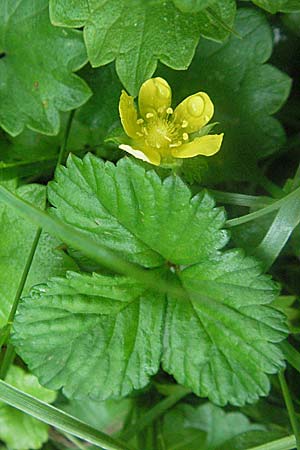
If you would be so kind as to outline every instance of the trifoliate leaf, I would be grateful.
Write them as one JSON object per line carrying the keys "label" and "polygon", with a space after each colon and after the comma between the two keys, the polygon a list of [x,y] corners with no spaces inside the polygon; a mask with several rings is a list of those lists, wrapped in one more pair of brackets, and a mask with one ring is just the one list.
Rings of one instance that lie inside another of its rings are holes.
{"label": "trifoliate leaf", "polygon": [[[0,203],[0,233],[1,237],[0,254],[0,326],[4,326],[7,321],[22,274],[37,230],[31,223],[18,216],[14,210]],[[76,269],[76,266],[69,257],[58,248],[60,244],[57,240],[46,233],[42,233],[24,290],[24,294],[29,292],[30,287],[46,280],[49,276],[62,275],[69,269]],[[45,207],[46,196],[45,187],[38,185],[25,185],[16,190],[17,195],[41,208]]]}
{"label": "trifoliate leaf", "polygon": [[269,388],[268,374],[274,373],[283,367],[283,356],[276,344],[284,338],[287,332],[283,315],[269,305],[278,293],[277,285],[264,275],[256,260],[245,257],[240,251],[219,252],[227,241],[227,236],[220,228],[224,222],[223,212],[215,208],[212,198],[206,192],[193,197],[178,176],[172,176],[162,181],[154,171],[147,171],[134,161],[124,158],[116,166],[109,162],[105,163],[88,154],[82,161],[75,157],[69,157],[67,168],[60,168],[49,188],[49,197],[56,209],[52,211],[65,222],[87,233],[90,239],[113,248],[127,258],[151,267],[160,266],[152,275],[169,279],[176,286],[181,284],[181,296],[168,293],[167,298],[138,283],[119,276],[69,274],[67,278],[55,278],[43,286],[37,286],[21,305],[15,321],[14,343],[19,353],[43,384],[52,388],[64,387],[66,395],[78,398],[89,396],[96,399],[127,394],[146,385],[151,375],[156,373],[161,360],[165,370],[174,375],[177,381],[189,387],[197,394],[222,405],[228,402],[239,405],[256,400],[259,395],[267,395]]}
{"label": "trifoliate leaf", "polygon": [[[47,425],[16,409],[1,402],[0,405],[0,439],[4,441],[9,449],[16,450],[39,449],[48,439],[48,427]],[[24,370],[16,366],[11,366],[5,380],[7,382],[20,390],[46,402],[50,403],[55,401],[56,393],[42,387],[34,376],[24,372]]]}
{"label": "trifoliate leaf", "polygon": [[[186,404],[182,404],[174,408],[164,416],[162,429],[163,437],[167,448],[173,448],[176,443],[176,449],[180,450],[184,450],[188,448],[188,450],[212,450],[224,445],[224,449],[229,441],[247,432],[264,430],[263,426],[250,423],[247,417],[241,413],[233,412],[226,413],[220,408],[210,403],[206,403],[196,408]],[[185,446],[188,441],[188,447]],[[227,446],[228,449],[233,447]]]}
{"label": "trifoliate leaf", "polygon": [[70,27],[84,27],[84,37],[89,59],[93,67],[103,66],[116,59],[116,69],[121,81],[132,95],[136,95],[142,82],[151,77],[156,68],[158,59],[163,63],[175,69],[186,69],[191,62],[200,34],[212,39],[223,40],[229,33],[228,29],[234,20],[235,10],[235,2],[231,0],[223,0],[222,5],[218,3],[213,4],[209,13],[205,10],[191,16],[183,13],[177,9],[171,0],[160,2],[140,0],[109,0],[105,2],[94,2],[90,0],[84,0],[80,2],[65,0],[50,0],[50,13],[52,24]]}
{"label": "trifoliate leaf", "polygon": [[[55,389],[64,386],[64,393],[70,397],[80,398],[88,396],[99,400],[111,397],[125,396],[134,389],[142,388],[148,383],[149,377],[158,371],[162,347],[161,336],[165,304],[163,295],[153,295],[135,282],[123,277],[93,276],[69,273],[66,279],[53,279],[46,285],[38,286],[29,298],[25,299],[16,318],[18,334],[15,338],[18,348],[40,379],[43,384]],[[23,328],[24,318],[27,325]]]}
{"label": "trifoliate leaf", "polygon": [[289,12],[300,11],[300,4],[299,0],[252,0],[253,3],[258,6],[273,14],[279,12]]}
{"label": "trifoliate leaf", "polygon": [[43,133],[52,135],[58,133],[60,124],[59,111],[68,111],[78,107],[87,101],[90,95],[90,90],[84,81],[72,73],[80,68],[86,61],[86,55],[80,32],[55,28],[50,23],[48,15],[48,0],[21,0],[16,3],[14,0],[3,0],[0,13],[0,48],[4,55],[0,61],[0,124],[9,133],[14,136],[20,133],[25,126]]}
{"label": "trifoliate leaf", "polygon": [[164,70],[162,74],[172,86],[174,94],[174,105],[190,94],[200,91],[205,91],[210,95],[215,107],[214,121],[218,121],[219,125],[215,130],[224,132],[224,139],[221,149],[218,154],[209,158],[199,157],[185,160],[184,173],[189,181],[193,181],[219,183],[225,180],[248,180],[253,181],[257,175],[257,165],[259,160],[277,151],[283,145],[285,138],[284,130],[278,120],[271,116],[281,107],[288,95],[291,83],[289,77],[274,67],[263,63],[267,61],[271,54],[272,48],[272,31],[262,12],[246,9],[242,9],[238,11],[235,29],[240,35],[242,39],[232,35],[224,44],[203,41],[189,70],[182,74]]}
{"label": "trifoliate leaf", "polygon": [[[261,268],[255,259],[245,257],[240,251],[229,251],[220,256],[184,269],[179,276],[189,296],[189,300],[186,304],[180,299],[169,297],[166,322],[165,350],[163,367],[181,383],[192,388],[194,392],[202,396],[208,396],[213,402],[223,405],[228,401],[238,404],[255,401],[259,396],[266,395],[269,390],[269,381],[266,375],[278,371],[283,365],[281,352],[275,344],[283,339],[287,328],[282,322],[282,316],[274,309],[268,306],[276,294],[273,281],[261,274]],[[202,349],[195,354],[195,347]]]}
{"label": "trifoliate leaf", "polygon": [[222,209],[215,209],[213,199],[204,193],[191,199],[190,191],[183,183],[179,177],[170,177],[163,182],[154,171],[147,172],[137,164],[126,158],[119,162],[117,168],[111,163],[105,163],[92,155],[88,155],[82,160],[73,156],[68,159],[67,168],[61,167],[56,174],[56,181],[50,183],[48,191],[50,201],[56,208],[55,212],[59,218],[83,230],[94,240],[120,253],[128,259],[148,267],[161,266],[165,260],[178,264],[191,264],[206,258],[227,243],[227,232],[219,229],[224,225],[225,217]]}

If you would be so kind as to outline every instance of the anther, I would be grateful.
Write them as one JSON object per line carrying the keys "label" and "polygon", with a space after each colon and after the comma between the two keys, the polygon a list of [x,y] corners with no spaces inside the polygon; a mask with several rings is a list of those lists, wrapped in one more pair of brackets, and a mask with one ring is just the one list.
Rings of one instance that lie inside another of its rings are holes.
{"label": "anther", "polygon": [[154,114],[149,112],[146,114],[146,118],[149,119],[155,116],[154,115]]}
{"label": "anther", "polygon": [[165,140],[166,139],[168,142],[172,142],[171,138],[169,138],[169,137],[165,135],[163,136]]}
{"label": "anther", "polygon": [[184,141],[187,141],[189,137],[187,133],[183,133],[182,137]]}
{"label": "anther", "polygon": [[183,120],[182,123],[181,127],[184,128],[186,128],[188,126],[188,122],[185,120]]}
{"label": "anther", "polygon": [[143,137],[143,133],[139,132],[136,132],[137,136],[142,137]]}
{"label": "anther", "polygon": [[140,118],[135,122],[139,125],[144,123],[144,120],[141,118]]}
{"label": "anther", "polygon": [[167,108],[166,112],[168,112],[166,113],[170,115],[173,114],[173,110],[170,106],[169,108]]}
{"label": "anther", "polygon": [[177,142],[173,144],[170,144],[169,146],[170,148],[179,147],[182,145],[182,142],[180,141]]}

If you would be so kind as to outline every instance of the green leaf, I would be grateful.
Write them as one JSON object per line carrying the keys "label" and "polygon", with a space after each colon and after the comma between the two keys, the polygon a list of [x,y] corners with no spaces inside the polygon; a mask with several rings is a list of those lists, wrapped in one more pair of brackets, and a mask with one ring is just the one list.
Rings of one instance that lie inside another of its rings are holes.
{"label": "green leaf", "polygon": [[48,0],[21,0],[16,3],[14,0],[3,0],[0,15],[0,49],[5,55],[0,62],[0,76],[1,80],[0,93],[1,98],[0,113],[0,124],[9,133],[14,136],[22,132],[25,126],[37,131],[51,135],[58,133],[60,125],[59,111],[68,111],[78,107],[87,101],[90,95],[90,90],[84,81],[72,73],[85,64],[86,60],[86,55],[80,32],[54,28],[48,20]]}
{"label": "green leaf", "polygon": [[176,407],[170,412],[166,414],[163,424],[163,435],[168,449],[184,450],[188,448],[190,450],[212,450],[223,446],[228,449],[233,447],[226,445],[230,440],[240,435],[250,431],[264,430],[263,426],[250,423],[246,416],[237,412],[232,412],[226,413],[220,408],[210,403],[206,403],[196,408],[186,404],[182,404]]}
{"label": "green leaf", "polygon": [[[158,371],[162,348],[161,335],[165,305],[163,296],[152,294],[136,282],[124,277],[110,277],[93,274],[93,277],[69,272],[66,279],[53,279],[46,285],[37,286],[23,303],[15,320],[18,337],[13,338],[18,350],[29,363],[43,384],[56,389],[64,386],[64,392],[68,397],[80,398],[89,396],[98,400],[126,395],[134,389],[142,388],[148,383],[149,377]],[[37,349],[43,349],[42,353]]]}
{"label": "green leaf", "polygon": [[185,13],[195,13],[200,11],[215,3],[215,0],[173,0],[174,3],[176,7]]}
{"label": "green leaf", "polygon": [[50,12],[51,20],[54,25],[73,27],[84,27],[84,37],[89,59],[93,67],[103,66],[116,59],[116,69],[121,81],[132,95],[136,95],[142,82],[151,77],[156,68],[158,59],[163,63],[175,69],[187,69],[192,59],[200,34],[212,39],[222,40],[228,36],[228,30],[220,22],[232,25],[235,13],[235,2],[231,0],[223,0],[221,7],[218,2],[212,6],[212,15],[205,10],[192,16],[181,13],[174,5],[172,1],[158,2],[139,0],[109,0],[105,2],[94,2],[90,0],[73,1],[59,0],[50,0]]}
{"label": "green leaf", "polygon": [[300,5],[299,0],[252,0],[253,3],[269,12],[274,14],[278,12],[289,12],[300,11]]}
{"label": "green leaf", "polygon": [[113,164],[105,163],[92,155],[88,155],[82,160],[73,156],[68,159],[67,168],[60,167],[56,173],[56,181],[49,183],[48,193],[50,201],[57,208],[53,211],[61,219],[71,225],[82,230],[95,241],[118,252],[127,259],[148,267],[162,266],[164,260],[171,261],[175,264],[191,264],[207,257],[227,243],[227,233],[220,229],[224,224],[225,218],[223,210],[214,208],[214,202],[205,192],[191,199],[190,191],[183,183],[179,177],[169,177],[163,183],[153,170],[148,172],[126,157],[119,161],[117,171]]}
{"label": "green leaf", "polygon": [[272,66],[264,64],[271,55],[273,38],[271,29],[263,14],[258,11],[247,9],[240,9],[234,27],[242,39],[232,36],[223,44],[204,41],[199,47],[190,69],[183,74],[160,69],[157,74],[165,77],[173,88],[175,105],[185,97],[198,91],[205,91],[210,95],[215,107],[215,114],[213,120],[219,122],[217,130],[224,133],[224,139],[220,152],[216,155],[209,158],[199,157],[185,160],[184,169],[184,175],[189,182],[197,181],[203,183],[219,183],[225,180],[249,180],[253,182],[258,176],[257,164],[260,159],[264,158],[277,151],[283,145],[285,138],[284,130],[278,120],[271,116],[282,106],[289,93],[291,82],[288,76]]}
{"label": "green leaf", "polygon": [[[37,287],[21,305],[15,323],[14,343],[18,351],[43,384],[55,388],[63,386],[67,395],[80,398],[89,395],[94,398],[124,395],[147,384],[149,376],[157,372],[162,356],[163,367],[181,383],[193,389],[196,394],[208,397],[219,405],[228,402],[239,405],[256,400],[259,395],[266,395],[269,389],[268,374],[277,372],[283,365],[283,356],[276,344],[286,336],[286,326],[282,314],[269,306],[277,294],[277,287],[270,278],[261,274],[260,266],[254,259],[244,257],[241,252],[232,251],[221,254],[219,249],[227,243],[227,236],[220,228],[224,222],[223,212],[215,208],[211,198],[206,192],[193,197],[178,176],[171,176],[162,182],[154,171],[147,171],[133,160],[124,158],[115,166],[88,155],[82,161],[74,157],[69,158],[67,168],[61,167],[49,189],[50,199],[56,207],[55,214],[76,229],[80,229],[95,246],[113,246],[129,259],[132,248],[143,248],[135,254],[144,261],[148,254],[148,266],[161,266],[160,270],[147,270],[148,276],[157,276],[157,287],[151,284],[151,291],[140,277],[140,283],[121,277],[69,274],[66,279],[53,279],[45,286]],[[166,298],[158,293],[167,278],[170,284],[165,318]]]}
{"label": "green leaf", "polygon": [[[30,222],[20,217],[15,211],[8,207],[0,203],[0,231],[1,235],[0,258],[0,326],[5,326],[17,290],[27,257],[36,233],[36,227]],[[76,269],[76,265],[72,261],[65,253],[58,249],[60,242],[46,233],[42,233],[24,290],[24,294],[28,293],[31,286],[42,282],[51,276],[62,275],[69,269]],[[45,186],[33,185],[20,186],[15,192],[21,197],[41,208],[45,208]]]}
{"label": "green leaf", "polygon": [[[268,378],[266,374],[275,373],[284,365],[281,352],[275,344],[285,337],[286,327],[277,311],[267,305],[276,297],[273,281],[261,274],[261,268],[258,262],[251,258],[246,257],[239,251],[231,250],[222,255],[192,266],[182,271],[179,277],[189,296],[189,301],[185,303],[170,296],[168,306],[166,322],[165,351],[162,366],[181,383],[190,387],[198,395],[207,396],[215,403],[223,405],[228,401],[238,405],[257,400],[259,396],[266,395],[270,387]],[[202,352],[194,353],[198,345]]]}
{"label": "green leaf", "polygon": [[[47,441],[48,437],[48,429],[47,425],[12,407],[1,402],[0,405],[0,437],[7,445],[11,449],[21,450],[32,449],[37,449],[41,447],[43,443]],[[46,402],[54,402],[57,393],[41,387],[35,376],[24,372],[24,370],[16,366],[11,366],[6,378],[6,382],[17,388]]]}

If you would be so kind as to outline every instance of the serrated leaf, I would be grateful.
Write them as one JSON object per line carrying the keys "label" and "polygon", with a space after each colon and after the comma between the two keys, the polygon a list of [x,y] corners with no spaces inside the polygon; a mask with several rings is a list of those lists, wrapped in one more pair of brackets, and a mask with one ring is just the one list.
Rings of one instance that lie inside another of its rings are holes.
{"label": "serrated leaf", "polygon": [[287,12],[300,11],[300,5],[299,0],[252,0],[253,3],[269,12],[274,14],[278,12]]}
{"label": "serrated leaf", "polygon": [[232,35],[224,44],[220,44],[204,41],[199,47],[190,69],[181,75],[175,72],[167,71],[159,71],[169,82],[172,86],[175,97],[174,104],[179,102],[183,98],[198,91],[205,91],[210,95],[215,107],[214,120],[219,121],[218,130],[224,132],[224,138],[221,150],[218,154],[209,158],[199,157],[185,160],[183,172],[188,181],[209,182],[215,184],[227,180],[249,180],[253,182],[258,176],[258,161],[279,150],[285,140],[284,130],[278,120],[271,116],[282,106],[289,93],[291,82],[288,76],[276,68],[265,63],[271,55],[273,42],[272,31],[265,17],[261,12],[244,8],[238,11],[237,17],[234,27],[242,39]]}
{"label": "serrated leaf", "polygon": [[14,136],[19,134],[26,127],[46,134],[53,135],[58,133],[60,124],[59,111],[68,111],[78,107],[87,101],[90,95],[90,90],[84,81],[72,73],[80,68],[86,62],[86,55],[80,32],[55,28],[50,23],[48,15],[48,0],[20,0],[16,4],[15,0],[3,0],[0,15],[0,48],[5,56],[0,59],[0,76],[1,80],[0,93],[0,124],[9,133]]}
{"label": "serrated leaf", "polygon": [[[11,449],[20,450],[39,449],[48,438],[48,426],[26,414],[1,402],[0,405],[0,437],[7,445]],[[34,396],[43,401],[50,403],[54,401],[56,397],[56,393],[42,387],[34,376],[24,372],[24,370],[16,366],[11,366],[5,381],[23,391]]]}
{"label": "serrated leaf", "polygon": [[[6,324],[13,301],[24,269],[25,263],[30,251],[36,232],[36,227],[29,222],[20,217],[15,211],[10,208],[0,204],[0,233],[1,237],[0,254],[0,327]],[[69,269],[76,269],[76,266],[69,257],[58,248],[60,244],[58,240],[46,233],[42,233],[24,290],[24,294],[28,293],[32,285],[45,281],[49,276],[62,275]],[[19,196],[41,208],[45,208],[46,192],[44,186],[36,185],[25,185],[17,189],[16,192]]]}
{"label": "serrated leaf", "polygon": [[116,69],[120,79],[130,93],[136,95],[142,82],[151,77],[156,68],[158,59],[163,63],[175,69],[186,69],[191,62],[200,34],[212,39],[222,40],[228,36],[228,30],[220,22],[231,26],[235,13],[235,2],[231,0],[224,0],[221,6],[218,2],[212,6],[212,15],[205,10],[192,16],[184,14],[177,9],[171,0],[161,2],[138,0],[112,0],[97,2],[89,0],[81,0],[81,2],[61,0],[50,0],[50,12],[51,20],[54,25],[73,27],[84,27],[84,36],[89,59],[93,67],[101,66],[109,63],[116,59]]}
{"label": "serrated leaf", "polygon": [[227,232],[219,229],[224,225],[225,218],[223,210],[214,208],[214,203],[210,196],[204,193],[191,199],[190,191],[183,183],[179,177],[170,177],[163,181],[152,171],[147,172],[137,164],[126,158],[119,161],[117,168],[111,163],[105,163],[92,155],[88,155],[82,160],[71,156],[67,163],[67,168],[61,167],[56,174],[56,181],[50,183],[48,190],[49,199],[56,209],[54,211],[59,218],[75,227],[82,229],[93,239],[120,253],[129,260],[148,267],[162,266],[164,260],[171,261],[175,264],[190,264],[206,258],[217,249],[223,247],[227,241]]}
{"label": "serrated leaf", "polygon": [[267,395],[269,388],[268,374],[275,373],[284,365],[282,353],[276,344],[287,335],[283,314],[269,306],[279,291],[271,279],[263,274],[257,260],[245,257],[240,251],[219,252],[227,240],[226,233],[220,231],[224,218],[222,211],[215,209],[211,197],[203,193],[192,198],[188,189],[177,176],[171,176],[162,182],[154,171],[147,171],[134,161],[124,158],[116,166],[87,154],[83,161],[70,156],[67,168],[60,168],[49,189],[50,199],[56,207],[55,214],[68,223],[86,232],[90,239],[102,244],[113,246],[130,260],[132,249],[143,249],[134,254],[135,261],[146,262],[151,267],[161,265],[151,274],[159,274],[162,282],[167,277],[176,284],[183,285],[182,298],[173,293],[168,295],[166,319],[164,315],[166,298],[137,282],[123,277],[71,274],[65,279],[53,279],[45,286],[37,287],[21,305],[15,321],[14,343],[18,351],[43,384],[56,389],[63,386],[66,395],[80,398],[88,395],[97,399],[126,394],[145,385],[158,369],[161,358],[165,370],[174,375],[177,381],[193,389],[195,393],[222,405],[228,402],[239,405],[256,400],[261,395]]}
{"label": "serrated leaf", "polygon": [[[14,338],[18,348],[40,379],[42,383],[55,389],[64,386],[64,392],[68,397],[80,398],[89,396],[98,400],[126,395],[134,389],[139,389],[147,384],[150,376],[156,373],[159,367],[161,348],[161,335],[164,312],[164,297],[160,295],[153,296],[137,283],[124,277],[93,276],[68,273],[67,279],[53,279],[45,285],[36,288],[28,299],[24,301],[15,320],[19,336]],[[23,329],[24,318],[27,324]]]}

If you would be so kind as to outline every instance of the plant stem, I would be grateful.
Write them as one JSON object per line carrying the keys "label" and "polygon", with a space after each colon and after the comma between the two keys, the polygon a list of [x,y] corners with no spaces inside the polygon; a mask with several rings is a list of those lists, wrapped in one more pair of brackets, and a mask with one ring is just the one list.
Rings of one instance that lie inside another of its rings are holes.
{"label": "plant stem", "polygon": [[295,447],[296,442],[295,437],[296,436],[292,435],[268,443],[253,447],[246,449],[249,450],[293,450]]}
{"label": "plant stem", "polygon": [[284,375],[284,371],[281,371],[278,375],[281,388],[289,416],[290,421],[295,437],[297,450],[300,450],[300,437],[299,426],[296,415],[294,407],[288,386]]}
{"label": "plant stem", "polygon": [[263,208],[251,213],[233,219],[227,220],[226,225],[227,228],[234,227],[258,218],[270,213],[280,208],[286,201],[298,196],[300,193],[300,187],[299,187],[284,197]]}
{"label": "plant stem", "polygon": [[55,169],[56,170],[58,166],[64,162],[65,152],[66,154],[67,145],[71,128],[71,127],[75,112],[75,110],[72,110],[69,115],[63,139],[57,161]]}
{"label": "plant stem", "polygon": [[186,389],[183,389],[179,392],[169,396],[158,403],[143,416],[142,419],[137,422],[131,426],[121,434],[122,440],[129,440],[136,434],[141,432],[145,428],[162,415],[169,409],[173,406],[180,400],[190,393],[190,390]]}

